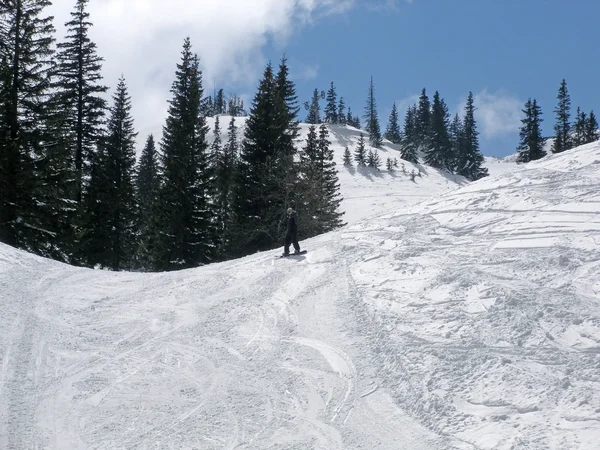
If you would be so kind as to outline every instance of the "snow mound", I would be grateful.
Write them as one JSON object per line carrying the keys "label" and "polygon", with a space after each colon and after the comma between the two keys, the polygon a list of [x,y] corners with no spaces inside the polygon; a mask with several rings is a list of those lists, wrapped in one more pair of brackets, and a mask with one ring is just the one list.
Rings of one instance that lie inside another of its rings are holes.
{"label": "snow mound", "polygon": [[309,253],[278,260],[280,251],[263,252],[236,260],[180,272],[151,274],[115,273],[70,267],[0,245],[0,448],[85,449],[89,448],[308,449],[428,449],[597,448],[600,422],[600,145],[589,145],[524,166],[511,173],[490,177],[408,207],[399,197],[388,205],[388,213],[300,243]]}

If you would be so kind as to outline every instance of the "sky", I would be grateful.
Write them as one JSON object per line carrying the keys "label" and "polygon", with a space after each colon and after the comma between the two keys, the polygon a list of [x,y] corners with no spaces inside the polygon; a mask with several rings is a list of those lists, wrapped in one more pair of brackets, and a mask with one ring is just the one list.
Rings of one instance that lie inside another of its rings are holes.
{"label": "sky", "polygon": [[[398,105],[402,116],[424,87],[431,97],[437,89],[453,114],[462,110],[468,91],[474,92],[482,153],[502,157],[515,152],[523,105],[529,97],[537,99],[544,114],[543,132],[551,136],[558,86],[566,78],[574,112],[579,105],[586,113],[593,109],[600,114],[600,91],[594,83],[600,72],[597,48],[597,19],[600,14],[600,3],[590,0],[571,2],[555,0],[351,0],[169,0],[167,9],[164,0],[91,0],[88,8],[94,25],[90,33],[105,61],[103,68],[104,82],[113,91],[120,75],[124,75],[132,97],[133,111],[140,145],[150,132],[160,135],[167,109],[170,89],[185,37],[190,36],[193,50],[200,56],[206,91],[212,91],[216,87],[241,96],[249,106],[266,62],[277,64],[285,53],[302,103],[309,99],[314,88],[326,91],[332,81],[355,114],[363,115],[370,77],[374,79],[380,122],[384,130],[393,102]],[[64,25],[76,0],[55,0],[49,12],[54,15],[58,41],[65,35]]]}

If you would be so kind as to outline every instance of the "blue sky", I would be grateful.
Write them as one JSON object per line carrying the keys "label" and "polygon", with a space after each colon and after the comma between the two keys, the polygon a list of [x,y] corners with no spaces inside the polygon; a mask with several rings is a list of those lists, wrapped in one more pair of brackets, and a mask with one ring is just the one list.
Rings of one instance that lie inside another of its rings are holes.
{"label": "blue sky", "polygon": [[591,1],[525,0],[415,0],[411,2],[381,2],[377,5],[364,1],[342,14],[333,14],[315,21],[294,34],[284,45],[272,39],[264,53],[276,63],[284,51],[288,56],[300,98],[307,101],[315,87],[326,90],[331,80],[335,83],[339,95],[343,95],[355,113],[363,113],[370,75],[374,77],[380,120],[384,128],[393,101],[405,107],[424,86],[431,96],[437,89],[454,113],[471,89],[477,100],[481,148],[484,154],[502,156],[516,152],[521,107],[528,97],[536,98],[544,113],[544,134],[552,133],[557,90],[562,79],[566,78],[574,110],[578,106],[588,113],[592,108],[600,115],[600,73],[599,32],[600,2]]}
{"label": "blue sky", "polygon": [[[500,156],[515,153],[522,107],[528,97],[536,98],[544,113],[544,133],[552,133],[557,90],[563,77],[567,80],[574,110],[578,106],[588,113],[593,107],[600,117],[600,91],[599,32],[600,2],[593,0],[270,0],[141,0],[97,0],[89,3],[90,18],[94,25],[89,35],[97,44],[99,55],[104,58],[103,72],[105,84],[114,89],[120,76],[124,74],[132,99],[140,149],[148,133],[160,136],[167,112],[171,86],[184,38],[190,36],[194,51],[200,56],[207,92],[215,85],[251,101],[267,60],[277,64],[283,53],[287,55],[301,101],[308,101],[314,88],[326,90],[332,80],[355,114],[363,112],[370,76],[374,78],[381,125],[385,127],[394,100],[403,112],[425,86],[431,96],[438,89],[453,113],[461,106],[470,90],[475,94],[483,154]],[[64,24],[76,0],[54,0],[48,12],[54,16],[59,42],[65,34]]]}

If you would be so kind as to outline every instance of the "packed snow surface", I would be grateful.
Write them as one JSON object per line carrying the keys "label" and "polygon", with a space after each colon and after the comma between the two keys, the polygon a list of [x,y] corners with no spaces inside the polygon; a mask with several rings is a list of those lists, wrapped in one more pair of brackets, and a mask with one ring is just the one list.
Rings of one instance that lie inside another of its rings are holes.
{"label": "packed snow surface", "polygon": [[[232,261],[174,273],[136,274],[74,268],[0,245],[0,448],[99,449],[481,449],[596,449],[600,440],[600,146],[590,144],[454,190],[410,203],[400,198],[385,204],[385,215],[355,222],[337,231],[301,242],[308,254],[279,260],[280,249]],[[432,172],[415,181],[397,180],[400,186],[415,183],[425,190],[442,175]]]}

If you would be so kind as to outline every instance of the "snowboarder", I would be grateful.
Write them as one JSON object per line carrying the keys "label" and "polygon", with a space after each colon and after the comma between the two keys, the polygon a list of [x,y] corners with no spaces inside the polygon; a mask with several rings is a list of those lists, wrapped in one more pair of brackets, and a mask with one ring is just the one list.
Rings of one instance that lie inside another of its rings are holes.
{"label": "snowboarder", "polygon": [[282,255],[286,256],[289,255],[289,250],[290,244],[293,244],[296,254],[300,253],[300,247],[298,243],[297,235],[298,229],[298,216],[295,210],[295,202],[291,200],[290,206],[287,210],[287,231],[285,239],[284,254]]}

